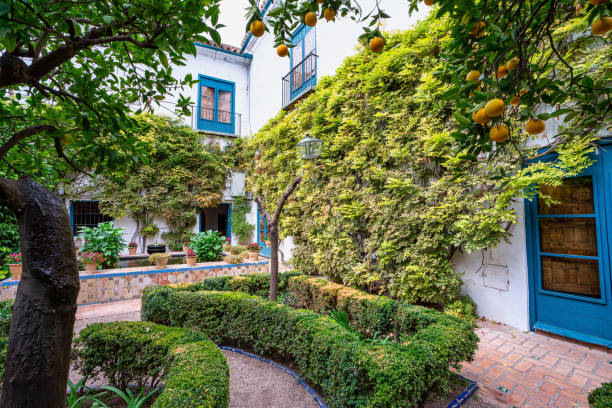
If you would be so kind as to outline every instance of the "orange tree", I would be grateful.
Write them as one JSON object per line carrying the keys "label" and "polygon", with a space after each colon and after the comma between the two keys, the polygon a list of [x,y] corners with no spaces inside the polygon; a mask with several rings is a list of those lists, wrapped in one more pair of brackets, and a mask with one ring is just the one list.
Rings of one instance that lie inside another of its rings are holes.
{"label": "orange tree", "polygon": [[[73,239],[67,213],[62,201],[35,180],[42,181],[40,168],[59,174],[65,169],[102,173],[138,161],[145,148],[130,131],[134,123],[129,110],[142,108],[163,99],[166,94],[192,82],[191,77],[176,80],[171,66],[183,64],[186,54],[196,54],[194,41],[219,42],[218,25],[218,0],[94,0],[86,1],[52,0],[0,0],[0,204],[9,208],[18,219],[23,257],[23,276],[18,288],[12,316],[0,403],[4,407],[37,407],[64,408],[79,279]],[[189,101],[181,96],[178,107],[187,109]]]}
{"label": "orange tree", "polygon": [[[612,28],[612,3],[607,0],[425,0],[424,6],[430,6],[437,17],[448,16],[451,20],[451,42],[442,58],[445,63],[437,73],[445,79],[451,76],[453,85],[442,97],[454,103],[454,118],[459,126],[453,134],[463,147],[462,162],[474,162],[483,153],[490,158],[495,156],[493,142],[500,145],[499,149],[515,149],[519,160],[540,156],[528,150],[520,134],[539,135],[546,130],[545,120],[561,116],[563,124],[556,132],[556,137],[545,153],[550,153],[560,146],[593,136],[601,129],[611,126],[610,82],[612,78],[609,54],[610,35],[606,35]],[[386,42],[379,28],[389,15],[384,12],[384,1],[376,1],[372,10],[363,10],[355,0],[284,0],[267,12],[264,26],[261,12],[255,1],[251,0],[251,6],[247,11],[247,30],[260,37],[270,27],[275,37],[275,47],[290,45],[291,34],[303,21],[314,26],[313,13],[324,19],[350,18],[366,25],[361,40],[368,43],[372,52],[382,52]],[[586,48],[602,50],[595,59],[584,61]],[[420,4],[416,1],[407,2],[407,12],[413,13]]]}

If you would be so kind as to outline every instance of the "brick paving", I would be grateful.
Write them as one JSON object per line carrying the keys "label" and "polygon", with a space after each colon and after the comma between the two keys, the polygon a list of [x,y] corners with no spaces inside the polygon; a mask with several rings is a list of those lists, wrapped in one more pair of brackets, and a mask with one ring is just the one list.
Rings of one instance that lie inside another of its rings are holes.
{"label": "brick paving", "polygon": [[[511,407],[530,408],[548,407],[561,408],[588,408],[587,396],[590,391],[605,382],[612,381],[612,352],[586,346],[536,333],[527,333],[511,327],[486,321],[480,322],[477,331],[480,341],[473,363],[464,363],[461,374],[477,382],[480,387],[476,403],[480,400],[499,408]],[[141,306],[140,298],[131,300],[79,306],[77,313],[77,325],[91,323],[112,316],[114,320],[136,320]]]}
{"label": "brick paving", "polygon": [[602,383],[612,381],[612,352],[536,333],[524,332],[509,326],[486,322],[479,322],[477,333],[480,339],[474,362],[463,364],[462,374],[478,383],[480,398],[498,407],[526,407],[585,408],[589,406],[587,399],[588,393]]}

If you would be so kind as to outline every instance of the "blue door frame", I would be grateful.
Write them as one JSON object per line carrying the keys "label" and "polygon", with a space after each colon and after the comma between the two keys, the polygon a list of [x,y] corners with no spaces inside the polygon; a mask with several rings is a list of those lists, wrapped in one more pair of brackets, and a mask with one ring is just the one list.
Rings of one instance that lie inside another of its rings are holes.
{"label": "blue door frame", "polygon": [[260,251],[260,255],[266,257],[271,258],[271,248],[266,245],[262,237],[267,237],[268,233],[267,228],[267,221],[264,215],[260,211],[258,205],[257,210],[257,223],[256,221],[257,229],[257,235],[256,237],[258,245],[262,248]]}
{"label": "blue door frame", "polygon": [[[579,176],[591,176],[593,187],[594,212],[590,214],[539,214],[537,199],[525,200],[526,237],[529,285],[530,317],[531,330],[540,330],[594,344],[612,347],[612,279],[610,257],[611,253],[609,245],[612,241],[612,159],[612,144],[602,144],[598,149],[598,154],[593,154],[594,163]],[[547,218],[564,219],[574,218],[593,219],[595,223],[597,244],[597,256],[589,256],[553,253],[541,251],[539,221]],[[598,262],[599,271],[600,297],[590,296],[544,289],[542,281],[542,257],[565,259],[589,260]],[[542,160],[553,160],[553,155]]]}
{"label": "blue door frame", "polygon": [[[197,128],[201,130],[206,130],[220,133],[235,134],[235,83],[233,82],[220,79],[203,75],[199,75],[198,97],[197,110]],[[202,118],[202,108],[201,104],[202,92],[202,86],[208,87],[214,90],[214,105],[213,120]],[[231,92],[231,112],[229,112],[230,122],[223,122],[219,121],[219,91],[224,91]]]}
{"label": "blue door frame", "polygon": [[[220,206],[227,206],[227,210],[226,231],[226,237],[229,237],[231,239],[232,234],[231,230],[232,204],[221,203]],[[200,224],[199,229],[200,232],[205,232],[206,230],[205,226],[206,222],[206,219],[204,210],[200,210],[199,219]]]}
{"label": "blue door frame", "polygon": [[[305,62],[307,58],[311,58],[310,54],[316,54],[316,30],[312,27],[303,24],[293,33],[291,43],[295,47],[291,48],[290,65],[290,100],[292,101],[297,98],[307,90],[316,86],[317,78],[317,66],[316,61],[311,61],[310,64],[314,64],[314,74],[308,78],[306,78],[307,70],[309,63]],[[308,54],[306,54],[306,49],[304,40],[306,36],[312,29],[315,36],[314,50],[308,50]],[[304,62],[299,69],[301,72],[301,84],[294,84],[294,77],[293,68],[303,62]],[[301,59],[297,60],[294,56],[294,49],[299,48],[301,52]]]}

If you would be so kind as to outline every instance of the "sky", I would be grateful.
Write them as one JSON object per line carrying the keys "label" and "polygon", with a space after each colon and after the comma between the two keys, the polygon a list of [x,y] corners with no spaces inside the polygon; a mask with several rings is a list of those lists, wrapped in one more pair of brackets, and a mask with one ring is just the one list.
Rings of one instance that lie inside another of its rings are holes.
{"label": "sky", "polygon": [[[249,0],[222,0],[220,4],[220,22],[227,26],[220,30],[221,37],[223,43],[235,46],[240,46],[245,33],[245,17],[246,9],[249,4]],[[390,29],[407,28],[413,24],[418,19],[424,18],[427,14],[429,10],[426,6],[411,18],[408,16],[409,0],[381,0],[382,8],[388,12],[393,18],[386,23],[383,29]],[[372,1],[367,0],[363,0],[359,3],[365,6]],[[360,28],[358,32],[362,32]]]}

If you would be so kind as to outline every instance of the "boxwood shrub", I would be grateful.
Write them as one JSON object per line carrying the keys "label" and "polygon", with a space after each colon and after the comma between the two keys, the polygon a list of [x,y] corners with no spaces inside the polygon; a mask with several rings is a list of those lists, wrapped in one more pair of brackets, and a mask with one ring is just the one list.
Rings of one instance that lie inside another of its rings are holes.
{"label": "boxwood shrub", "polygon": [[115,386],[124,389],[130,384],[158,386],[161,381],[165,382],[164,389],[155,402],[153,408],[179,408],[187,407],[210,408],[227,408],[229,404],[229,369],[225,358],[217,346],[204,335],[188,329],[168,327],[145,322],[114,322],[110,323],[94,323],[83,329],[74,343],[73,358],[75,365],[84,376],[90,377],[102,374]]}
{"label": "boxwood shrub", "polygon": [[343,310],[346,314],[352,327],[356,329],[362,336],[370,337],[375,334],[386,335],[390,334],[397,339],[402,334],[408,336],[415,334],[421,336],[432,335],[437,331],[449,333],[444,336],[445,347],[455,356],[448,355],[448,363],[456,367],[473,353],[479,340],[473,330],[473,321],[461,319],[429,308],[414,305],[382,296],[373,295],[321,279],[302,275],[289,278],[288,291],[293,295],[296,306],[314,310],[325,314],[336,309]]}
{"label": "boxwood shrub", "polygon": [[[434,324],[441,313],[436,312],[432,324],[414,333],[408,342],[375,343],[364,341],[332,319],[310,310],[296,309],[241,292],[195,291],[174,287],[150,287],[145,290],[142,306],[143,319],[175,326],[197,328],[214,342],[238,346],[265,355],[281,359],[295,366],[302,376],[323,391],[327,404],[334,408],[359,407],[412,407],[425,401],[430,394],[447,384],[452,375],[448,368],[456,362],[471,358],[475,345],[471,338],[469,329],[459,337],[457,330],[445,331],[443,326]],[[452,321],[460,324],[460,320],[449,317]],[[415,309],[413,313],[418,313],[422,309]]]}
{"label": "boxwood shrub", "polygon": [[612,382],[608,383],[604,383],[601,387],[594,390],[589,393],[588,398],[589,404],[591,408],[608,408],[612,407]]}

